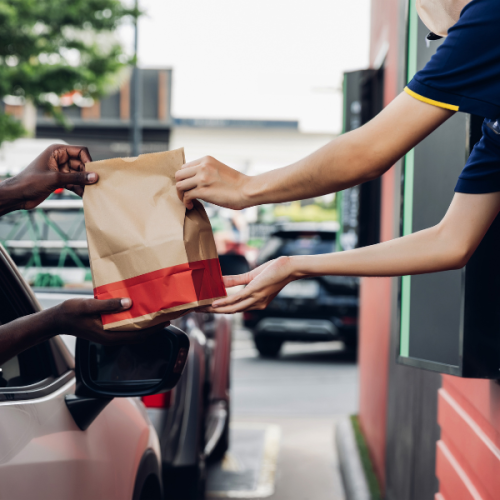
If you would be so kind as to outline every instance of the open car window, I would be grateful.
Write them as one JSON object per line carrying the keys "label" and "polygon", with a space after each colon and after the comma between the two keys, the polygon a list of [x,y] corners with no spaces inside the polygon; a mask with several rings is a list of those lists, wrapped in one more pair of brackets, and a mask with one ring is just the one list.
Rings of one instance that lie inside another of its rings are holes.
{"label": "open car window", "polygon": [[[31,397],[41,397],[40,390],[51,386],[63,373],[68,371],[59,353],[55,351],[54,341],[45,341],[28,349],[7,361],[0,368],[0,400],[11,399],[24,399],[23,392],[29,392]],[[36,312],[36,305],[26,289],[26,285],[19,277],[11,260],[5,255],[4,250],[0,248],[0,324],[4,325],[20,317]]]}

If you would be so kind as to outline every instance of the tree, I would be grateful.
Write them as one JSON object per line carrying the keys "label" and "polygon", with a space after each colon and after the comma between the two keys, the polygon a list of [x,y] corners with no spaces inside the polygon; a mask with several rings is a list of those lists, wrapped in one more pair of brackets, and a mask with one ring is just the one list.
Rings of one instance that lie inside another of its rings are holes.
{"label": "tree", "polygon": [[[83,98],[97,98],[104,95],[113,75],[128,62],[120,45],[112,35],[113,30],[128,17],[136,17],[140,12],[124,7],[119,0],[0,0],[0,100],[7,96],[15,96],[42,107],[59,121],[63,119],[56,97],[75,90],[79,91]],[[14,139],[22,135],[24,131],[20,122],[0,110],[0,142]]]}

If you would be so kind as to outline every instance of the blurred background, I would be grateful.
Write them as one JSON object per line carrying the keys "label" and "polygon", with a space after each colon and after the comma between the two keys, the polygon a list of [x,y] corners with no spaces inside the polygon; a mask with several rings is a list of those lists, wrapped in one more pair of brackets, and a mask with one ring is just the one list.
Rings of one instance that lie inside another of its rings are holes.
{"label": "blurred background", "polygon": [[[191,346],[185,374],[174,391],[142,399],[160,441],[165,498],[179,500],[207,498],[269,498],[273,500],[381,499],[404,500],[497,499],[500,486],[500,388],[498,378],[500,353],[497,293],[498,219],[466,269],[413,277],[391,278],[318,277],[288,284],[265,310],[231,316],[190,313],[175,323],[190,336]],[[17,174],[51,143],[86,144],[95,160],[185,147],[187,161],[209,155],[251,176],[295,162],[340,135],[364,125],[394,99],[418,70],[423,68],[444,40],[428,40],[428,28],[419,20],[414,0],[38,0],[0,0],[0,180]],[[207,205],[223,274],[238,274],[281,255],[308,255],[340,251],[378,243],[437,224],[450,204],[454,183],[481,132],[481,118],[458,112],[377,180],[320,198],[251,208],[237,212]],[[0,240],[45,307],[93,293],[81,199],[61,189],[34,210],[15,212],[0,218]],[[71,351],[75,346],[75,337],[63,336]],[[8,475],[10,462],[0,467]]]}
{"label": "blurred background", "polygon": [[[358,127],[380,108],[380,74],[375,70],[357,71],[369,66],[370,0],[257,0],[251,3],[231,0],[43,1],[36,8],[27,0],[0,12],[2,27],[0,65],[0,175],[2,180],[18,173],[51,143],[87,145],[94,160],[153,152],[184,147],[188,162],[208,154],[250,176],[290,164],[314,151],[343,132]],[[297,499],[345,498],[333,442],[333,423],[336,416],[358,412],[358,375],[356,366],[359,282],[357,278],[322,277],[288,285],[266,310],[233,316],[231,389],[234,438],[222,465],[214,465],[208,480],[208,495],[215,497]],[[370,219],[377,220],[381,186],[375,183],[369,187],[297,202],[248,208],[239,212],[207,205],[224,274],[237,274],[281,255],[306,255],[331,252],[372,242]],[[92,288],[82,202],[70,192],[60,189],[35,210],[15,212],[0,219],[0,239],[29,283],[41,294],[50,289],[66,292]],[[269,459],[245,447],[245,430],[258,428],[282,438]],[[273,472],[267,484],[242,482],[241,476],[261,469],[267,459]]]}

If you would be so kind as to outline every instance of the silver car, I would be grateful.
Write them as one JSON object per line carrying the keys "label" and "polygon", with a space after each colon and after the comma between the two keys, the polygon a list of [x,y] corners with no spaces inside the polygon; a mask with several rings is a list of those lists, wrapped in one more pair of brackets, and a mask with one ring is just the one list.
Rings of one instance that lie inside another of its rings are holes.
{"label": "silver car", "polygon": [[[57,336],[25,351],[0,366],[0,500],[70,500],[125,500],[162,499],[162,481],[160,447],[157,435],[139,398],[121,397],[102,399],[96,397],[78,396],[78,384],[85,385],[81,363],[76,362],[77,372],[75,376],[75,358],[71,343]],[[6,323],[41,309],[38,301],[4,249],[0,245],[0,323]],[[126,377],[120,395],[126,396],[127,382]]]}

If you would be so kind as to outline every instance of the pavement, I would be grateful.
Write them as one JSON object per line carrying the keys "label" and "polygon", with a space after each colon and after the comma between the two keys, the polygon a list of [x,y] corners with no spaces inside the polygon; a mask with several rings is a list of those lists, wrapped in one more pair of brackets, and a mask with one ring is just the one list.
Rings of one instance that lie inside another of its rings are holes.
{"label": "pavement", "polygon": [[334,443],[335,422],[341,417],[358,411],[358,369],[353,355],[345,352],[341,342],[307,343],[286,343],[279,358],[274,360],[259,358],[248,330],[238,328],[233,339],[231,392],[232,406],[231,446],[223,461],[210,467],[208,479],[208,498],[267,498],[274,500],[345,500]]}

